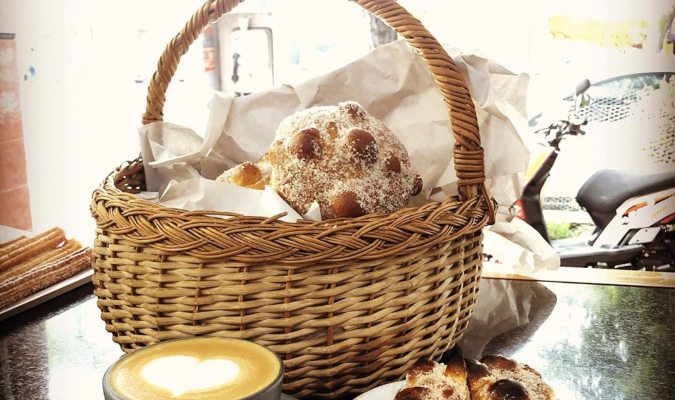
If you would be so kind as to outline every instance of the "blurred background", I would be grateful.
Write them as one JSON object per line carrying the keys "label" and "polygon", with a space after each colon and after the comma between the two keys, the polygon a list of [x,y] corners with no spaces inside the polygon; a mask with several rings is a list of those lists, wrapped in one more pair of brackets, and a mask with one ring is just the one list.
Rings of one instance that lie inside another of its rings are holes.
{"label": "blurred background", "polygon": [[[201,4],[202,0],[58,0],[0,0],[0,242],[16,235],[17,231],[40,232],[57,225],[88,246],[94,238],[94,223],[88,212],[91,192],[122,161],[135,158],[139,152],[137,131],[145,105],[146,88],[163,48]],[[633,96],[624,117],[596,121],[598,126],[565,147],[544,193],[548,222],[563,238],[590,221],[572,200],[583,181],[599,168],[615,168],[647,173],[673,169],[675,94],[668,73],[675,71],[672,26],[675,3],[671,0],[630,1],[529,0],[465,2],[441,0],[398,0],[447,47],[480,54],[517,73],[525,72],[531,77],[527,99],[532,128],[566,116],[575,84],[583,78],[604,83],[614,98]],[[273,86],[307,79],[347,63],[397,37],[354,4],[345,0],[248,0],[206,30],[183,58],[167,95],[166,120],[191,127],[200,134],[205,124],[212,91],[217,90],[240,96]],[[533,134],[529,145],[536,159],[538,138]],[[635,93],[648,93],[636,100]]]}

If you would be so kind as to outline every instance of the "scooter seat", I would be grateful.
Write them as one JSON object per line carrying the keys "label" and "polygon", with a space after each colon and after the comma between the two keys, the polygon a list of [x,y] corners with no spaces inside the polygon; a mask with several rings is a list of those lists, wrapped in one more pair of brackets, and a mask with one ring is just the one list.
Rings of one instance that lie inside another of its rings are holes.
{"label": "scooter seat", "polygon": [[600,170],[591,176],[579,190],[576,198],[578,203],[588,211],[595,224],[602,229],[606,226],[614,216],[618,207],[624,202],[630,198],[675,187],[675,171],[663,173],[644,175],[628,174],[613,170]]}

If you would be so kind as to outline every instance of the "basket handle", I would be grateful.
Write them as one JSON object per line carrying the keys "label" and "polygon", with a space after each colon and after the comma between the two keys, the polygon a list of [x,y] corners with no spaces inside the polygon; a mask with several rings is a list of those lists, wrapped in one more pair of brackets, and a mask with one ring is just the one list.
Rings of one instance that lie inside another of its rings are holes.
{"label": "basket handle", "polygon": [[[455,142],[454,153],[455,169],[458,179],[458,188],[461,198],[465,201],[481,193],[491,221],[494,216],[494,205],[485,186],[485,170],[476,114],[470,92],[459,70],[444,49],[422,24],[394,0],[353,0],[366,10],[379,18],[402,35],[424,60],[438,85],[450,115]],[[163,109],[166,98],[166,91],[181,58],[206,26],[242,2],[244,0],[207,0],[204,4],[190,19],[183,28],[168,44],[158,62],[157,70],[154,74],[148,88],[146,111],[143,117],[143,124],[163,120]]]}

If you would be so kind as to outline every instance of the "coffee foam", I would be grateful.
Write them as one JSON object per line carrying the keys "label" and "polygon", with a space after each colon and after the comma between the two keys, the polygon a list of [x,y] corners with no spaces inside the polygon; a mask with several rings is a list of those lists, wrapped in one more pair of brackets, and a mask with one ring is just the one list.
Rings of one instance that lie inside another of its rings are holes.
{"label": "coffee foam", "polygon": [[239,340],[216,338],[196,338],[184,340],[171,341],[154,345],[123,357],[110,371],[108,381],[111,388],[121,396],[130,399],[178,399],[182,400],[205,399],[238,399],[250,396],[266,388],[278,378],[281,368],[279,359],[270,351],[253,343]]}

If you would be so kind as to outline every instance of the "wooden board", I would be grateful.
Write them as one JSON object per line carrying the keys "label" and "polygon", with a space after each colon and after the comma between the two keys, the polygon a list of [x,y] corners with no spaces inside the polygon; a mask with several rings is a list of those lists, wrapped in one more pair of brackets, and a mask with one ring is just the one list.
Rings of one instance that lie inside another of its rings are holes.
{"label": "wooden board", "polygon": [[534,273],[526,273],[504,272],[504,267],[497,264],[485,262],[482,277],[492,279],[530,280],[540,281],[615,285],[675,288],[675,273],[671,272],[636,271],[624,270],[598,269],[585,268],[561,267],[556,270],[547,270]]}

